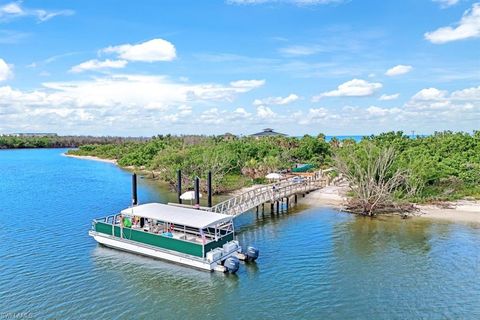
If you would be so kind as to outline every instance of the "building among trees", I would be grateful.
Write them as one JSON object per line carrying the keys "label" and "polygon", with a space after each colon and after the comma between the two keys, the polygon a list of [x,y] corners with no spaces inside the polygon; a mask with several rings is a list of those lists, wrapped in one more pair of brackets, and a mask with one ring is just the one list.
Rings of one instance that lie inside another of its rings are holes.
{"label": "building among trees", "polygon": [[272,129],[270,128],[266,128],[261,132],[255,133],[250,135],[251,137],[262,138],[260,137],[277,136],[288,136],[285,134],[276,132]]}

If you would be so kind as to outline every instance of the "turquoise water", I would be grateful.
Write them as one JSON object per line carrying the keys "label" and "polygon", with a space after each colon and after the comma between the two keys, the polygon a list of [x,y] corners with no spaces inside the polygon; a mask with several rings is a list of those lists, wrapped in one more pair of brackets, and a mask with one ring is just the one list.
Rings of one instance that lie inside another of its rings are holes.
{"label": "turquoise water", "polygon": [[[186,319],[225,318],[274,319],[479,319],[480,312],[480,226],[420,220],[380,219],[373,220],[357,217],[326,208],[309,208],[300,206],[287,214],[257,216],[252,212],[236,220],[239,241],[244,244],[255,244],[262,252],[257,264],[243,265],[237,275],[210,273],[102,247],[87,235],[92,219],[115,212],[130,204],[130,174],[110,164],[62,157],[63,150],[0,150],[0,242],[0,318],[24,312],[32,319]],[[147,180],[140,180],[139,198],[143,202],[173,199],[166,189],[156,186]]]}

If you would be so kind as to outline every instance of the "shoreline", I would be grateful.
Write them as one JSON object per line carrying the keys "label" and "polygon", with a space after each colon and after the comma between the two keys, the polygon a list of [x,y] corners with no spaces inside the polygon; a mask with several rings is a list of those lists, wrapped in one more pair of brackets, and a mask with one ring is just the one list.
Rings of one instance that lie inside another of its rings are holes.
{"label": "shoreline", "polygon": [[[476,200],[461,200],[453,202],[446,202],[439,205],[416,205],[419,213],[412,218],[449,221],[455,223],[471,223],[480,224],[480,201]],[[349,187],[345,184],[339,185],[332,185],[312,192],[302,198],[301,203],[314,207],[328,207],[336,209],[340,211],[344,211],[345,204],[348,199],[347,193]],[[94,156],[86,156],[70,155],[63,152],[63,156],[80,159],[110,163],[118,166],[117,160],[99,158]],[[240,189],[225,193],[225,195],[234,196],[262,185],[253,185],[253,186],[241,188]]]}
{"label": "shoreline", "polygon": [[109,163],[113,164],[118,165],[117,161],[112,159],[105,159],[93,156],[84,156],[74,155],[63,153],[62,152],[62,156],[80,159],[87,160],[97,161],[102,162]]}
{"label": "shoreline", "polygon": [[449,221],[456,223],[471,223],[480,224],[480,201],[472,200],[460,200],[452,202],[446,202],[441,205],[416,205],[419,210],[419,218],[440,220]]}
{"label": "shoreline", "polygon": [[[417,219],[441,220],[456,223],[469,223],[480,224],[480,201],[476,200],[460,200],[452,202],[444,202],[438,205],[418,204],[414,204],[418,211],[412,218]],[[338,186],[330,186],[315,191],[306,196],[302,202],[308,205],[315,206],[321,206],[330,207],[342,211],[344,211],[345,204],[348,199],[347,195],[348,187],[344,185]]]}

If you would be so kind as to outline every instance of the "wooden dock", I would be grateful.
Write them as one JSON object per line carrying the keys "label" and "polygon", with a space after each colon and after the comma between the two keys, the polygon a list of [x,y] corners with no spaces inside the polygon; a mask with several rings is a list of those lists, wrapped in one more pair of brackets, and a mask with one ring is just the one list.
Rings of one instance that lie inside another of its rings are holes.
{"label": "wooden dock", "polygon": [[214,206],[207,209],[209,211],[236,216],[240,215],[248,211],[266,203],[270,203],[272,212],[275,209],[274,204],[276,205],[278,213],[279,203],[285,201],[288,207],[290,199],[293,196],[296,202],[298,194],[303,196],[314,190],[322,188],[329,184],[328,178],[325,177],[313,178],[305,179],[300,182],[292,180],[285,180],[275,183],[259,187],[233,197]]}

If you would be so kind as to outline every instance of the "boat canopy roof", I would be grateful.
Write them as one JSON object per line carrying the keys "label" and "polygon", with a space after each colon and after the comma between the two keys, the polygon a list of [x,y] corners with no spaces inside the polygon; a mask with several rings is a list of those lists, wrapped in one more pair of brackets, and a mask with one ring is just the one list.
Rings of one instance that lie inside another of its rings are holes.
{"label": "boat canopy roof", "polygon": [[157,203],[150,203],[127,208],[121,211],[122,214],[133,216],[138,216],[162,221],[202,229],[208,227],[212,227],[216,225],[231,221],[233,217],[229,215],[222,214],[201,210],[192,209]]}

